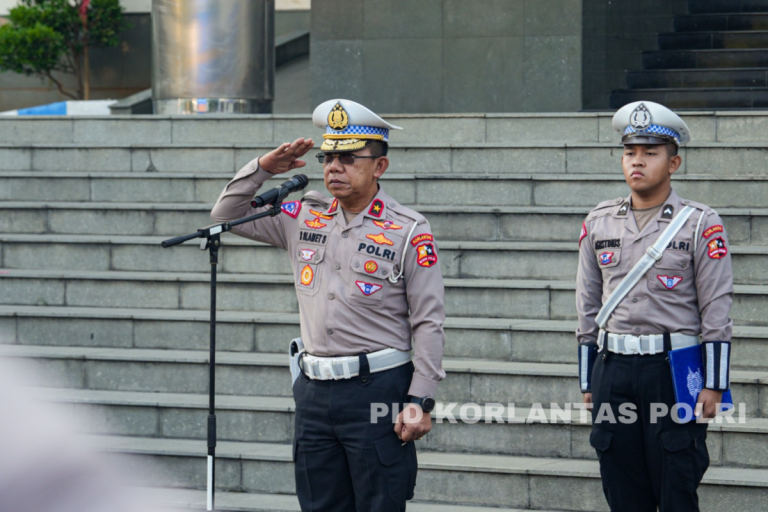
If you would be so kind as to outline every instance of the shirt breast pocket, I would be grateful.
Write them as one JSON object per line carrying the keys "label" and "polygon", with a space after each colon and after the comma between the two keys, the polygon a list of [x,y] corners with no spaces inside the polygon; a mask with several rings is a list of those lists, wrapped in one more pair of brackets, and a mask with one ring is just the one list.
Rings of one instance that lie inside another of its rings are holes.
{"label": "shirt breast pocket", "polygon": [[354,256],[351,261],[351,282],[347,284],[349,303],[367,306],[378,306],[383,302],[391,285],[387,278],[392,275],[394,264],[386,261],[358,256]]}
{"label": "shirt breast pocket", "polygon": [[621,253],[621,249],[612,249],[610,250],[605,250],[597,252],[597,261],[600,268],[603,269],[615,267],[619,265],[620,261]]}
{"label": "shirt breast pocket", "polygon": [[693,278],[692,257],[690,253],[679,251],[668,250],[663,253],[662,257],[651,269],[648,274],[649,284],[649,290],[661,292],[674,292],[678,293],[692,290],[693,286]]}
{"label": "shirt breast pocket", "polygon": [[325,253],[325,247],[306,247],[298,246],[294,255],[295,275],[295,286],[298,293],[311,296],[316,294],[319,288],[319,272]]}

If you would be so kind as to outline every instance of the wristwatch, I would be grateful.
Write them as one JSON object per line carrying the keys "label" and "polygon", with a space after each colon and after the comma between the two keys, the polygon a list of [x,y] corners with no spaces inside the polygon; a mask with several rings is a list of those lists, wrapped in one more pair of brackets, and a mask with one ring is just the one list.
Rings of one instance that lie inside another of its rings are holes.
{"label": "wristwatch", "polygon": [[410,396],[410,403],[416,404],[420,406],[425,413],[430,413],[434,410],[436,403],[434,399],[430,397],[416,397]]}

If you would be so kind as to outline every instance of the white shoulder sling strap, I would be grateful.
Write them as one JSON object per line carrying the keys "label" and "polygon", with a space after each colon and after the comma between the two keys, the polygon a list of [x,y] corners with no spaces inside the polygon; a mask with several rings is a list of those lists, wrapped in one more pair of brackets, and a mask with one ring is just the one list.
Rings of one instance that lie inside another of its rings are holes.
{"label": "white shoulder sling strap", "polygon": [[600,328],[604,328],[610,316],[620,302],[656,262],[660,260],[664,251],[696,209],[691,206],[687,206],[682,209],[652,246],[647,249],[646,253],[618,285],[601,308],[596,318],[596,322]]}

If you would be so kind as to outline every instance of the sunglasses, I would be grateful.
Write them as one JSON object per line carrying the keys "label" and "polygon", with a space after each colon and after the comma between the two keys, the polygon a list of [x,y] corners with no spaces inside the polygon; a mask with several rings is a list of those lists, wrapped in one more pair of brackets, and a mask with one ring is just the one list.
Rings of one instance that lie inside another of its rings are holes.
{"label": "sunglasses", "polygon": [[338,158],[340,164],[345,165],[353,165],[356,159],[371,159],[380,158],[377,156],[361,156],[349,154],[341,153],[319,153],[315,156],[320,164],[331,164],[335,158]]}

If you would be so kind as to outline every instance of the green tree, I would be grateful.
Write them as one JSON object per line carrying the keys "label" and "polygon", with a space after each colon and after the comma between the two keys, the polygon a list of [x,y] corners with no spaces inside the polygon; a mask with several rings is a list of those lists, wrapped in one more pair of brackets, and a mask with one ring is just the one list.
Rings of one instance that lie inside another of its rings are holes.
{"label": "green tree", "polygon": [[[90,99],[90,68],[89,49],[96,47],[112,47],[120,44],[119,33],[126,27],[123,17],[123,10],[118,0],[20,0],[19,4],[10,10],[7,24],[0,26],[0,71],[8,70],[29,75],[36,75],[50,80],[62,94],[75,99]],[[54,71],[73,74],[77,77],[77,90],[73,93],[64,89],[62,83],[53,76]]]}

